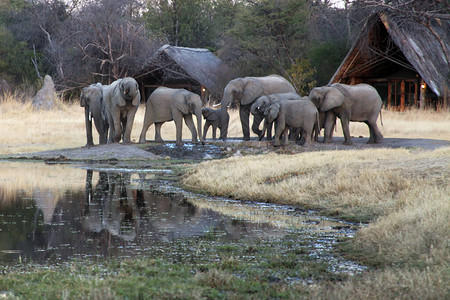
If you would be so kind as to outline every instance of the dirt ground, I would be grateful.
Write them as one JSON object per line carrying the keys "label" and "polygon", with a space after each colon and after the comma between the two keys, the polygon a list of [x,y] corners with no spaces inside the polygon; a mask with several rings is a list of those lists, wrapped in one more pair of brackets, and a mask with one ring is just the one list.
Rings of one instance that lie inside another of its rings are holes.
{"label": "dirt ground", "polygon": [[9,155],[1,157],[5,159],[24,159],[41,160],[58,163],[67,162],[101,162],[110,163],[143,162],[154,160],[168,160],[172,159],[195,160],[213,159],[234,156],[266,153],[271,152],[291,154],[312,151],[337,150],[362,149],[383,147],[394,148],[415,148],[431,150],[441,147],[450,146],[450,141],[442,140],[385,138],[381,144],[367,144],[367,138],[360,138],[354,137],[352,146],[342,145],[343,138],[335,137],[333,143],[328,144],[320,143],[314,143],[310,146],[301,146],[292,142],[287,146],[274,148],[271,141],[260,141],[254,140],[248,141],[244,141],[237,139],[232,139],[225,141],[217,141],[207,140],[206,145],[186,143],[182,146],[176,146],[174,142],[169,142],[162,144],[151,142],[144,144],[133,144],[129,145],[117,144],[100,145],[89,148],[81,147],[83,148],[63,149],[32,153]]}

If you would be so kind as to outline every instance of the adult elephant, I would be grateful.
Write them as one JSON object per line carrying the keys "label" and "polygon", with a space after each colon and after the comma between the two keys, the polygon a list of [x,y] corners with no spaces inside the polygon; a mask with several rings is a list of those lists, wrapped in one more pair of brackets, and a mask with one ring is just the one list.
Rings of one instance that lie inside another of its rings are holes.
{"label": "adult elephant", "polygon": [[317,87],[312,90],[309,95],[309,100],[311,100],[321,112],[325,112],[325,123],[324,142],[331,142],[332,130],[334,125],[335,117],[340,118],[345,139],[344,144],[348,145],[352,144],[349,128],[349,121],[363,122],[368,125],[370,132],[370,137],[368,143],[380,143],[383,137],[377,126],[377,122],[378,116],[381,112],[382,102],[381,98],[375,88],[367,84],[359,84],[351,86],[344,84],[332,84],[331,86]]}
{"label": "adult elephant", "polygon": [[99,83],[93,84],[83,88],[80,95],[80,105],[85,108],[85,123],[87,139],[86,147],[90,147],[94,145],[93,141],[92,130],[92,119],[94,119],[94,123],[96,128],[99,135],[99,144],[106,144],[107,142],[109,124],[108,126],[107,118],[104,111],[103,98],[103,86]]}
{"label": "adult elephant", "polygon": [[[278,75],[270,75],[265,77],[251,77],[237,78],[229,82],[225,88],[223,97],[221,103],[222,110],[221,139],[225,140],[227,137],[228,122],[226,120],[225,114],[227,111],[227,107],[231,104],[239,104],[239,110],[244,140],[250,140],[249,119],[251,105],[255,100],[261,96],[279,93],[295,92],[294,87],[284,78]],[[255,115],[252,127],[253,132],[260,136],[261,132],[259,128],[262,118]]]}
{"label": "adult elephant", "polygon": [[103,88],[103,98],[105,105],[105,109],[110,127],[109,139],[109,143],[119,142],[123,137],[123,144],[131,144],[131,132],[136,112],[139,106],[141,97],[140,94],[138,84],[135,79],[128,77],[116,80],[110,85]]}
{"label": "adult elephant", "polygon": [[176,89],[163,87],[159,87],[150,95],[147,101],[143,127],[140,136],[139,143],[145,143],[147,130],[151,124],[155,124],[155,142],[163,142],[160,131],[163,123],[174,120],[176,127],[176,145],[182,145],[182,118],[190,130],[192,135],[192,142],[197,143],[197,134],[192,115],[194,114],[197,119],[197,124],[198,136],[202,144],[204,144],[202,133],[202,102],[199,95],[183,89]]}
{"label": "adult elephant", "polygon": [[[265,118],[266,111],[272,104],[281,102],[282,101],[298,100],[303,98],[301,96],[295,93],[289,92],[291,93],[281,93],[268,95],[264,95],[256,99],[252,105],[250,110],[252,114],[256,117]],[[266,122],[264,123],[264,127],[259,136],[260,141],[263,137],[267,128],[267,139],[271,139],[272,135],[272,127],[274,122],[268,123],[266,118]]]}

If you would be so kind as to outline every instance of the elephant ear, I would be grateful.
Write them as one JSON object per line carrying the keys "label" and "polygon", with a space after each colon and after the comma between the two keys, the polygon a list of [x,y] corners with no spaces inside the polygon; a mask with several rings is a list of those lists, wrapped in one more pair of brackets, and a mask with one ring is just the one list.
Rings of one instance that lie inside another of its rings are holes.
{"label": "elephant ear", "polygon": [[345,98],[344,94],[338,89],[335,87],[330,87],[328,92],[324,95],[324,98],[320,108],[320,111],[324,112],[340,106],[343,105]]}
{"label": "elephant ear", "polygon": [[241,98],[241,105],[247,105],[251,103],[256,99],[264,94],[264,91],[262,86],[258,81],[253,78],[245,78],[244,80],[243,78],[244,85],[243,90],[243,94]]}
{"label": "elephant ear", "polygon": [[189,99],[190,97],[187,93],[183,93],[180,98],[175,98],[173,104],[174,107],[185,115],[189,113],[188,106]]}
{"label": "elephant ear", "polygon": [[208,107],[204,107],[206,108],[202,108],[202,113],[203,117],[207,120],[209,120],[213,121],[217,119],[215,116],[214,111],[214,110]]}
{"label": "elephant ear", "polygon": [[126,102],[123,95],[124,95],[124,90],[123,81],[121,78],[116,86],[116,90],[114,94],[114,95],[118,100],[119,107],[120,106],[125,106],[126,104]]}
{"label": "elephant ear", "polygon": [[138,106],[140,104],[141,100],[141,98],[140,91],[139,91],[137,83],[136,84],[136,94],[132,102],[133,107],[134,106]]}
{"label": "elephant ear", "polygon": [[280,103],[275,103],[271,105],[270,106],[266,111],[267,113],[268,122],[271,123],[277,118],[279,113],[280,107]]}
{"label": "elephant ear", "polygon": [[82,89],[80,96],[80,105],[81,107],[85,107],[86,106],[85,95],[86,87]]}

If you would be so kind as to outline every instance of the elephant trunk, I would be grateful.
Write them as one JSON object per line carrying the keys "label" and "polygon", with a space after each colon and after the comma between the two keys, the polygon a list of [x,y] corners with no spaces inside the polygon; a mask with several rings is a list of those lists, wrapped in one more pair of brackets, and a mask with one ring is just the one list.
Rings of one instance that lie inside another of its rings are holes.
{"label": "elephant trunk", "polygon": [[199,139],[203,146],[205,144],[202,133],[202,113],[201,108],[199,108],[195,110],[195,114],[197,119],[197,128]]}
{"label": "elephant trunk", "polygon": [[255,115],[259,113],[257,105],[253,104],[251,107],[251,111],[250,109],[252,115]]}
{"label": "elephant trunk", "polygon": [[221,134],[220,139],[225,140],[226,140],[227,136],[229,118],[227,117],[228,115],[228,105],[230,105],[233,99],[232,100],[232,95],[226,93],[223,98],[221,102],[220,118],[220,122]]}

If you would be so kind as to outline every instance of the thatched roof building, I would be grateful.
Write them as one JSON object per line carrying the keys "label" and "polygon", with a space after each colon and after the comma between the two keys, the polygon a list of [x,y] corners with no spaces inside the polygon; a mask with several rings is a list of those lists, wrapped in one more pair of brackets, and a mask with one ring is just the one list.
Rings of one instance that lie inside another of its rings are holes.
{"label": "thatched roof building", "polygon": [[371,84],[377,88],[387,107],[403,111],[407,108],[416,107],[432,107],[436,108],[447,107],[450,97],[449,89],[450,85],[450,16],[447,15],[430,19],[429,23],[425,24],[392,15],[381,13],[369,18],[364,29],[332,78],[330,83],[338,82],[352,84],[363,82]]}
{"label": "thatched roof building", "polygon": [[204,101],[208,95],[215,94],[223,92],[224,87],[230,78],[230,69],[216,56],[207,49],[179,47],[164,45],[152,57],[149,64],[134,76],[144,90],[143,93],[145,100],[155,88],[162,86],[177,88],[184,88],[199,94]]}

